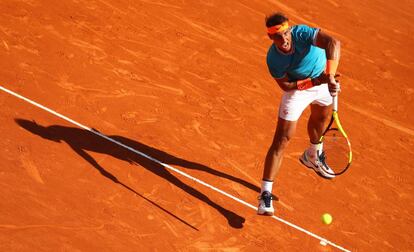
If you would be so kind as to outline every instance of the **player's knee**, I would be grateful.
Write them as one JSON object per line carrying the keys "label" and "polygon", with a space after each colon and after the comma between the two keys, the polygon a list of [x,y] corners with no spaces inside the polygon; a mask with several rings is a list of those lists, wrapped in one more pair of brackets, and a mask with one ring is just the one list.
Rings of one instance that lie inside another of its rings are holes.
{"label": "player's knee", "polygon": [[283,152],[283,151],[287,146],[291,138],[290,136],[286,135],[285,136],[281,136],[277,138],[277,139],[273,144],[272,148],[275,153],[278,153]]}
{"label": "player's knee", "polygon": [[283,145],[287,145],[289,142],[291,138],[289,135],[286,135],[282,136],[280,140]]}
{"label": "player's knee", "polygon": [[320,118],[320,121],[326,121],[330,119],[330,113],[325,113],[327,114],[322,114]]}

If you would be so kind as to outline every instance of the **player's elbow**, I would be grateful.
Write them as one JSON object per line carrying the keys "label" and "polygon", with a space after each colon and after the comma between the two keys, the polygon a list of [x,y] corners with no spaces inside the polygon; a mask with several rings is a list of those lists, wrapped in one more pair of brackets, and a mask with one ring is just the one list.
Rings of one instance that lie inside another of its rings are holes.
{"label": "player's elbow", "polygon": [[284,91],[286,92],[292,90],[292,87],[289,85],[290,83],[286,81],[277,81],[278,86]]}
{"label": "player's elbow", "polygon": [[279,85],[281,89],[285,92],[292,90],[289,88],[289,87],[281,85]]}
{"label": "player's elbow", "polygon": [[329,43],[332,48],[335,48],[340,49],[341,45],[340,41],[338,39],[331,37],[331,39]]}

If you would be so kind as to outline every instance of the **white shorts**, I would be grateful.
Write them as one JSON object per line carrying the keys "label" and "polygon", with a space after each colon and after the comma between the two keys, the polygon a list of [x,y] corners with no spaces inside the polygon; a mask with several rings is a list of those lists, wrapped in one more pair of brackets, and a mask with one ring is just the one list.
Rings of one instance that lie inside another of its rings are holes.
{"label": "white shorts", "polygon": [[332,97],[329,92],[327,84],[322,84],[306,90],[294,90],[288,91],[283,94],[281,102],[279,108],[279,117],[286,120],[291,121],[297,121],[301,115],[308,105],[313,104],[317,104],[321,106],[328,106],[332,104]]}

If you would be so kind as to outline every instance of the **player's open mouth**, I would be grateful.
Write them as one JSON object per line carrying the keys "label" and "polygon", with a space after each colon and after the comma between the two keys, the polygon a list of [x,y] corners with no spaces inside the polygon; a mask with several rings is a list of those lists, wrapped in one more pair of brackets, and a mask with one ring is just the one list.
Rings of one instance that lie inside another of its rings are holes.
{"label": "player's open mouth", "polygon": [[279,50],[280,50],[285,53],[286,53],[290,52],[291,48],[290,42],[289,44],[288,42],[283,44],[279,46],[278,45]]}
{"label": "player's open mouth", "polygon": [[280,47],[284,50],[289,50],[290,48],[290,44],[291,43],[287,42],[285,43]]}

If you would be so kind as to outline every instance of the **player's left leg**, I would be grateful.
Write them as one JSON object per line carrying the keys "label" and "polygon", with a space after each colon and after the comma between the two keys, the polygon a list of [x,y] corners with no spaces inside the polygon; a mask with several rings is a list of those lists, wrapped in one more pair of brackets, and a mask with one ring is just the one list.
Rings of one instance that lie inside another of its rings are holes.
{"label": "player's left leg", "polygon": [[307,129],[309,137],[309,139],[311,144],[318,144],[319,140],[322,135],[324,130],[325,130],[326,123],[329,119],[332,112],[331,106],[324,106],[316,104],[312,104],[310,105],[311,109],[311,114],[308,121]]}
{"label": "player's left leg", "polygon": [[313,169],[324,178],[332,178],[336,177],[327,173],[320,167],[323,163],[319,162],[319,157],[317,156],[317,152],[319,145],[319,140],[325,130],[326,124],[330,117],[332,111],[330,105],[325,106],[317,104],[311,104],[311,114],[309,118],[307,127],[310,143],[309,147],[303,154],[300,158],[300,161],[306,166]]}

